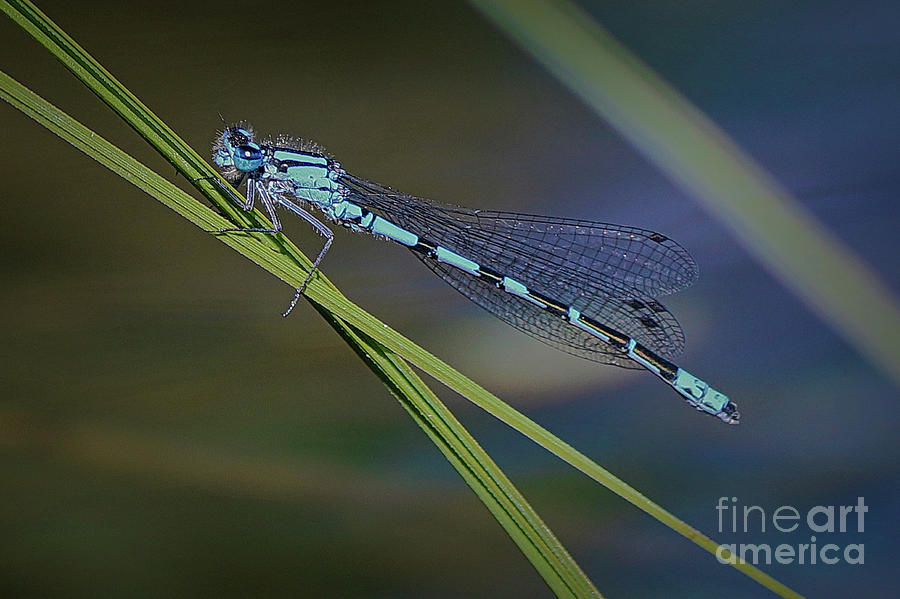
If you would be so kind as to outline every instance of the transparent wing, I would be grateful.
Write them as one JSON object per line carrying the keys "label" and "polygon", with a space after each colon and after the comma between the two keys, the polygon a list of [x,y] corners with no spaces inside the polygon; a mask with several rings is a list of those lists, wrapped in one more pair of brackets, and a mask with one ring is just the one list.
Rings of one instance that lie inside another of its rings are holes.
{"label": "transparent wing", "polygon": [[[627,226],[500,212],[479,211],[452,207],[400,193],[380,185],[348,176],[347,182],[355,201],[402,227],[525,284],[531,289],[575,308],[587,315],[635,339],[663,356],[670,357],[683,350],[684,335],[677,321],[665,307],[653,298],[689,286],[697,277],[695,264],[687,252],[673,241],[660,234]],[[567,345],[566,351],[583,355],[584,341],[564,321],[545,317],[541,310],[478,279],[423,257],[429,267],[472,300],[511,324],[554,345]],[[529,312],[541,313],[540,327],[549,327],[556,342],[547,341],[546,334],[521,323],[532,323],[536,317]],[[518,303],[528,307],[523,316],[502,313]]]}
{"label": "transparent wing", "polygon": [[[696,264],[687,251],[674,241],[659,233],[634,227],[589,221],[514,213],[467,209],[445,205],[426,199],[399,193],[385,186],[350,176],[345,178],[361,205],[390,217],[395,223],[430,239],[444,241],[461,235],[481,250],[488,249],[489,255],[515,252],[520,256],[539,256],[555,268],[574,270],[583,279],[585,271],[609,282],[607,292],[627,296],[632,288],[652,297],[669,294],[690,286],[697,278]],[[445,218],[434,219],[434,213],[442,214]],[[500,258],[500,264],[510,261]]]}
{"label": "transparent wing", "polygon": [[580,329],[569,324],[564,320],[524,300],[501,290],[487,280],[472,276],[464,272],[423,255],[414,253],[439,276],[465,296],[503,321],[551,346],[571,354],[597,362],[632,369],[643,368],[622,353],[617,351],[596,337]]}

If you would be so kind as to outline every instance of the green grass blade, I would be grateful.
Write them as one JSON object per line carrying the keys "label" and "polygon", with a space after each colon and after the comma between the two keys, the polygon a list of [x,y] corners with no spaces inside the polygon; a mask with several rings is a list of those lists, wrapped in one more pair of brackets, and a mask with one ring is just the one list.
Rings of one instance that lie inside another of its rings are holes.
{"label": "green grass blade", "polygon": [[[598,591],[524,498],[489,456],[440,400],[422,381],[404,360],[363,333],[354,330],[321,307],[316,307],[319,312],[383,381],[410,415],[454,466],[489,509],[558,596],[599,597]],[[555,559],[547,559],[548,554]]]}
{"label": "green grass blade", "polygon": [[644,154],[736,232],[746,248],[864,356],[895,382],[900,384],[900,308],[889,288],[865,262],[830,233],[709,119],[619,43],[585,12],[566,1],[473,0],[473,4],[509,35]]}
{"label": "green grass blade", "polygon": [[[571,556],[521,494],[471,436],[409,366],[397,355],[363,333],[355,331],[323,307],[313,304],[319,312],[351,346],[369,367],[381,378],[403,406],[457,470],[556,594],[560,597],[600,597],[599,593]],[[199,226],[210,229],[227,226],[228,222],[140,163],[13,80],[0,71],[0,97],[96,160]],[[230,235],[222,240],[241,252],[241,246],[232,244]]]}

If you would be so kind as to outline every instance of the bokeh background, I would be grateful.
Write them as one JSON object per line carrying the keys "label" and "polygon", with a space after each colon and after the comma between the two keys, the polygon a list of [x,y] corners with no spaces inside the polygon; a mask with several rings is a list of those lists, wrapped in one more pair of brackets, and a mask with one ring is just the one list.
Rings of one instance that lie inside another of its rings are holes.
{"label": "bokeh background", "polygon": [[[220,119],[249,119],[260,131],[292,133],[320,141],[351,171],[405,191],[461,205],[587,218],[660,230],[689,248],[702,270],[698,285],[667,300],[689,339],[680,363],[728,393],[743,408],[744,424],[730,428],[687,409],[673,392],[649,374],[599,366],[550,349],[483,313],[396,246],[340,231],[323,270],[352,300],[464,372],[717,541],[808,544],[810,531],[720,534],[715,506],[721,496],[764,507],[868,504],[864,531],[818,535],[817,543],[865,543],[865,565],[771,565],[763,569],[807,596],[893,596],[898,533],[897,389],[737,245],[734,235],[668,180],[469,5],[453,2],[66,2],[43,0],[39,6],[199,151],[206,152]],[[384,388],[311,308],[301,305],[287,321],[279,316],[293,291],[4,104],[0,108],[3,197],[0,375],[0,594],[13,597],[180,596],[550,596],[547,587],[471,492]],[[872,266],[896,294],[900,116],[900,6],[884,2],[646,2],[581,4],[601,23],[725,129],[837,236]],[[614,597],[766,597],[767,591],[435,383],[448,403],[528,497],[604,594]],[[171,168],[40,47],[4,17],[0,22],[0,68],[181,185]],[[289,220],[286,232],[310,252],[320,242],[305,226]]]}

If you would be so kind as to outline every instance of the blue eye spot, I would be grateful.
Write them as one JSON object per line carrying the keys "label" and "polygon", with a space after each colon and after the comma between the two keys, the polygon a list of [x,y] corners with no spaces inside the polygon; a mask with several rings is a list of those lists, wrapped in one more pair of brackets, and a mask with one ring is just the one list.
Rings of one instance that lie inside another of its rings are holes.
{"label": "blue eye spot", "polygon": [[260,168],[264,160],[263,152],[259,145],[252,143],[239,145],[233,148],[232,153],[234,165],[238,170],[245,172],[250,172]]}
{"label": "blue eye spot", "polygon": [[238,156],[246,160],[259,160],[262,156],[261,150],[257,147],[248,145],[243,145],[236,148],[236,152]]}

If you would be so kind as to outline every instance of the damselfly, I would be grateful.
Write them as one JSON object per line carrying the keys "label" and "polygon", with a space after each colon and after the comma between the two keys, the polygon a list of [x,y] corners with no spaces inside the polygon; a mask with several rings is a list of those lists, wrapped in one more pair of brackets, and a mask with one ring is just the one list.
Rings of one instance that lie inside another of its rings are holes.
{"label": "damselfly", "polygon": [[740,421],[737,407],[729,398],[667,359],[682,351],[685,338],[676,319],[656,298],[690,286],[697,277],[696,265],[686,250],[663,234],[632,227],[579,220],[459,208],[400,193],[383,185],[355,177],[314,143],[285,137],[257,141],[249,124],[241,123],[225,128],[214,144],[213,161],[228,180],[237,186],[246,179],[246,210],[251,210],[257,195],[273,224],[271,229],[226,229],[222,231],[254,231],[276,233],[282,229],[276,208],[284,208],[306,221],[327,239],[302,287],[298,290],[285,315],[294,307],[307,282],[330,246],[334,236],[327,226],[303,208],[313,206],[329,220],[357,232],[366,232],[406,246],[435,273],[467,297],[507,323],[559,349],[590,360],[626,368],[645,368],[669,384],[691,405],[732,425]]}

